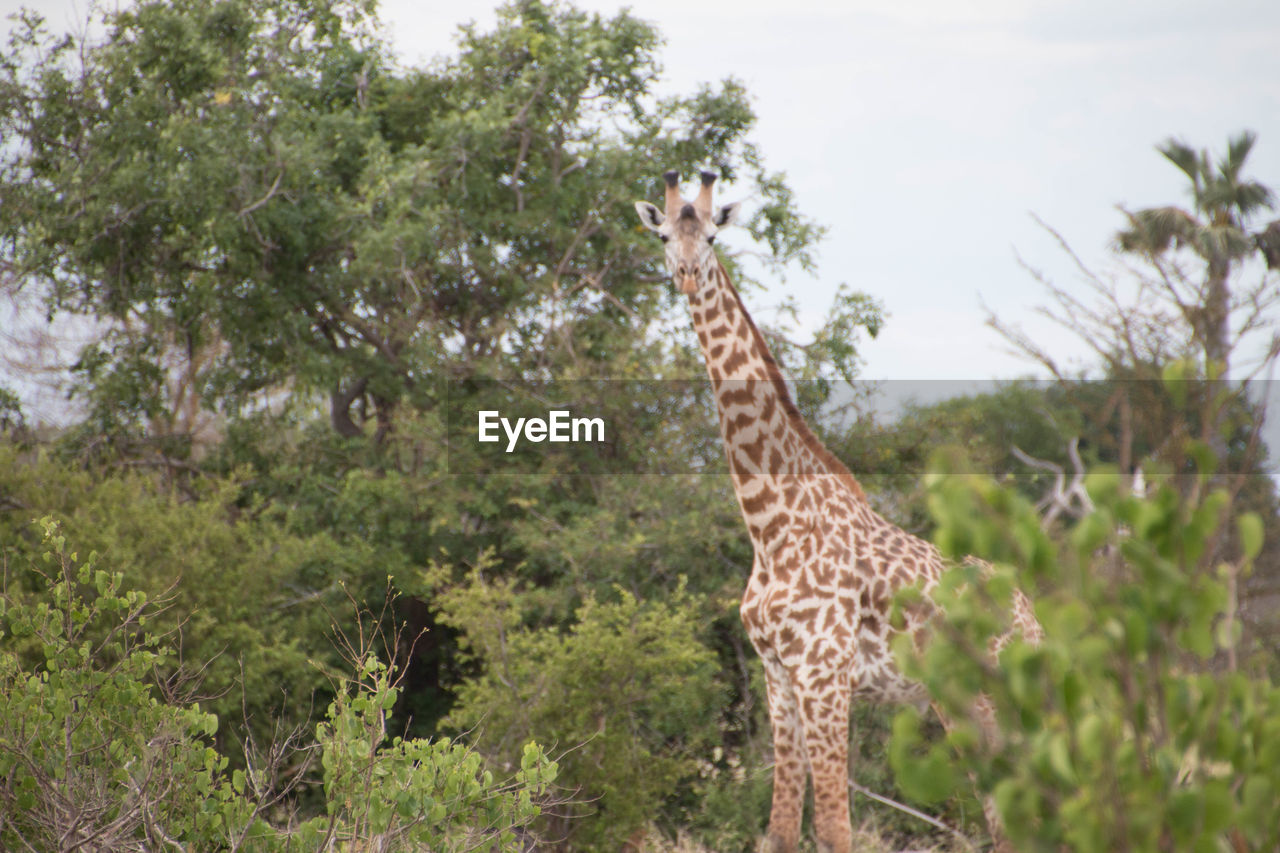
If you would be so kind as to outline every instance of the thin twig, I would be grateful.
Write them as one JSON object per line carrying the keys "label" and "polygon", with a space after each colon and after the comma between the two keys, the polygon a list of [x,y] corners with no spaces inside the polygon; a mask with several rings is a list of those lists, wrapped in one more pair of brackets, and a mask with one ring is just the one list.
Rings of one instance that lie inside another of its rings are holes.
{"label": "thin twig", "polygon": [[969,838],[952,827],[918,810],[872,791],[854,781],[849,780],[849,788],[853,791],[915,817],[937,828],[945,831],[959,839],[972,851],[973,845]]}

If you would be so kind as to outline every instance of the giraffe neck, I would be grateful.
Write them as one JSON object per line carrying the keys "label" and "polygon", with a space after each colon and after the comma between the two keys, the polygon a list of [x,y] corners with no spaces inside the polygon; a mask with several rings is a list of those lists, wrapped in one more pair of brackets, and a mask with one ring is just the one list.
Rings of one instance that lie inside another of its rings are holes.
{"label": "giraffe neck", "polygon": [[[863,492],[849,470],[824,447],[804,421],[792,399],[777,364],[766,343],[746,311],[723,266],[717,263],[703,287],[689,296],[694,328],[703,352],[717,402],[721,432],[734,488],[748,528],[757,545],[767,545],[774,528],[796,522],[795,513],[805,508],[786,498],[787,490],[801,488],[819,477],[863,499]],[[780,512],[785,503],[791,511]]]}

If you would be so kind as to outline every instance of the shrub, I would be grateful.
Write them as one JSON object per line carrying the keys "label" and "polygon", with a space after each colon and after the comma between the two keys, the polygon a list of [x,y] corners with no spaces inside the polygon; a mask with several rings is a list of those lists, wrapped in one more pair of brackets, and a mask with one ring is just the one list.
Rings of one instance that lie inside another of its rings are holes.
{"label": "shrub", "polygon": [[535,799],[543,797],[558,771],[535,743],[525,742],[512,783],[498,784],[492,772],[484,767],[479,754],[446,738],[435,741],[394,737],[387,742],[386,719],[399,694],[390,670],[374,656],[366,653],[357,660],[357,679],[345,682],[316,733],[322,756],[327,815],[305,823],[291,839],[301,850],[328,849],[335,841],[348,850],[428,850],[451,853],[483,849],[524,850],[523,829],[541,812]]}
{"label": "shrub", "polygon": [[511,581],[484,581],[477,572],[468,583],[451,588],[441,598],[446,621],[462,632],[462,646],[482,668],[481,674],[461,687],[457,704],[445,722],[460,729],[478,729],[480,746],[499,761],[512,762],[520,743],[531,738],[560,748],[561,782],[595,819],[555,821],[554,835],[571,836],[573,849],[616,849],[662,812],[663,807],[697,779],[696,755],[710,751],[721,706],[714,681],[718,666],[713,653],[699,641],[699,607],[681,587],[669,600],[644,602],[621,590],[614,602],[588,597],[577,611],[577,621],[567,630],[521,626],[520,598]]}
{"label": "shrub", "polygon": [[449,741],[387,739],[385,716],[399,695],[390,671],[360,644],[355,678],[341,678],[314,746],[299,748],[292,757],[304,762],[318,751],[324,771],[324,814],[293,826],[290,814],[280,827],[267,822],[268,809],[289,792],[274,788],[273,767],[227,771],[228,761],[211,744],[219,719],[156,680],[156,675],[170,670],[172,653],[150,630],[159,609],[143,592],[122,589],[123,574],[98,569],[96,553],[80,561],[51,517],[38,521],[44,535],[43,594],[12,594],[7,585],[0,597],[0,848],[143,851],[181,847],[189,849],[311,851],[336,842],[348,850],[520,851],[526,842],[520,835],[540,811],[538,803],[558,770],[536,744],[526,743],[511,782],[498,782],[475,753]]}
{"label": "shrub", "polygon": [[[1167,486],[1147,501],[1121,492],[1116,475],[1094,474],[1087,483],[1096,508],[1056,543],[1025,501],[979,478],[949,475],[931,479],[931,506],[939,525],[936,541],[951,558],[975,552],[996,562],[994,574],[966,565],[946,574],[934,596],[942,610],[933,639],[921,653],[903,643],[899,659],[955,721],[943,747],[920,738],[917,713],[907,709],[896,718],[890,756],[903,788],[922,800],[937,800],[967,786],[970,773],[980,791],[993,797],[1013,844],[1024,850],[1274,850],[1280,848],[1280,828],[1273,809],[1280,793],[1280,691],[1268,681],[1214,665],[1214,655],[1236,641],[1236,627],[1228,612],[1227,577],[1248,566],[1261,547],[1261,522],[1249,513],[1236,518],[1241,564],[1204,566],[1229,504],[1224,492],[1190,500]],[[995,666],[982,651],[1006,626],[1009,597],[1016,582],[1039,587],[1035,608],[1047,635],[1038,647],[1015,641],[1001,652]],[[980,693],[994,705],[999,734],[985,745],[971,712]]]}
{"label": "shrub", "polygon": [[[168,704],[151,679],[155,671],[165,665],[168,654],[148,631],[154,610],[144,593],[121,590],[121,575],[96,568],[96,553],[82,561],[68,549],[55,521],[41,520],[46,545],[47,597],[32,603],[6,595],[0,599],[0,638],[8,641],[0,651],[0,848],[135,850],[159,849],[169,843],[221,839],[230,826],[245,822],[252,807],[235,793],[223,772],[227,762],[210,745],[219,720],[193,704]],[[28,671],[12,648],[16,644],[39,646],[42,663]]]}

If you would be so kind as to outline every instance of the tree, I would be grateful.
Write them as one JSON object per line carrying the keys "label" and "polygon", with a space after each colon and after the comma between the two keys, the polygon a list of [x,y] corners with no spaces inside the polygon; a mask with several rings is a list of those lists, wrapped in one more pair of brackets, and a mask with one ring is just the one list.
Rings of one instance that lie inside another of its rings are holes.
{"label": "tree", "polygon": [[[1076,285],[1061,285],[1024,263],[1052,300],[1040,313],[1077,335],[1099,359],[1103,383],[1068,374],[1031,336],[989,314],[988,323],[1028,357],[1049,369],[1079,409],[1094,461],[1111,462],[1130,475],[1140,469],[1146,481],[1156,485],[1172,479],[1189,498],[1219,484],[1245,509],[1259,512],[1270,530],[1277,530],[1275,487],[1266,470],[1268,448],[1261,441],[1267,403],[1266,384],[1255,381],[1268,376],[1280,355],[1280,279],[1268,256],[1275,224],[1259,231],[1255,219],[1274,204],[1272,189],[1243,175],[1255,136],[1245,131],[1229,141],[1226,156],[1215,162],[1208,154],[1171,139],[1157,148],[1190,182],[1191,210],[1170,205],[1125,213],[1129,225],[1116,235],[1119,268],[1099,272],[1083,262],[1059,233],[1045,226],[1075,266]],[[1266,548],[1252,577],[1230,585],[1234,596],[1238,587],[1253,635],[1275,637],[1276,627],[1268,601],[1280,572],[1273,548]],[[1236,564],[1237,541],[1224,532],[1203,555],[1202,565]],[[1212,466],[1198,455],[1215,457]]]}
{"label": "tree", "polygon": [[[1195,410],[1193,429],[1181,432],[1209,443],[1224,461],[1228,447],[1221,433],[1236,399],[1248,400],[1248,380],[1266,373],[1280,353],[1275,307],[1280,306],[1280,279],[1265,272],[1249,285],[1239,280],[1251,258],[1265,256],[1267,231],[1255,232],[1251,224],[1261,211],[1272,208],[1274,195],[1270,188],[1241,174],[1256,137],[1246,131],[1229,141],[1227,156],[1215,164],[1207,151],[1198,152],[1172,139],[1157,149],[1189,179],[1192,211],[1170,205],[1125,213],[1129,225],[1117,233],[1115,246],[1123,256],[1137,257],[1141,266],[1124,265],[1117,274],[1096,272],[1079,258],[1060,234],[1045,226],[1073,262],[1086,295],[1054,282],[1024,263],[1035,278],[1047,288],[1054,304],[1040,312],[1079,336],[1099,357],[1108,378],[1148,383],[1155,392],[1165,392],[1165,373],[1182,378]],[[1062,379],[1065,375],[1052,355],[1043,350],[1032,337],[989,314],[988,323],[1025,354]],[[1111,411],[1128,420],[1151,402],[1121,399]],[[1120,448],[1122,465],[1138,464],[1131,447]],[[1238,383],[1235,394],[1216,381],[1229,378]]]}
{"label": "tree", "polygon": [[[1231,316],[1242,308],[1249,309],[1237,334],[1241,336],[1267,320],[1264,311],[1276,301],[1274,284],[1243,293],[1243,302],[1232,291],[1230,276],[1249,256],[1262,251],[1264,233],[1250,231],[1251,223],[1260,212],[1274,208],[1274,193],[1267,185],[1242,177],[1243,168],[1257,136],[1246,130],[1228,141],[1227,155],[1215,164],[1206,149],[1198,152],[1182,142],[1171,138],[1156,149],[1190,180],[1191,212],[1172,205],[1126,212],[1130,226],[1118,232],[1116,240],[1121,251],[1143,256],[1157,270],[1166,295],[1175,305],[1191,333],[1192,340],[1202,354],[1206,376],[1228,376],[1233,348]],[[1187,249],[1204,264],[1203,278],[1186,273],[1170,255],[1170,249]],[[1275,357],[1280,341],[1274,336],[1267,355]]]}
{"label": "tree", "polygon": [[[164,665],[166,652],[151,632],[154,606],[143,593],[123,589],[121,575],[96,568],[95,553],[80,561],[51,517],[42,518],[46,601],[35,603],[13,595],[8,582],[0,597],[0,774],[0,840],[7,849],[145,850],[186,839],[219,835],[219,824],[248,822],[253,810],[237,797],[224,773],[225,760],[207,744],[219,724],[216,716],[179,697],[163,694],[151,681],[152,668]],[[24,645],[39,648],[39,664],[27,668],[18,652]]]}
{"label": "tree", "polygon": [[502,6],[494,32],[464,31],[456,59],[427,69],[399,70],[373,32],[374,6],[361,0],[274,0],[263,4],[226,0],[146,1],[104,17],[105,38],[51,38],[34,13],[26,12],[0,68],[0,131],[9,139],[0,173],[6,203],[0,215],[0,247],[15,283],[45,289],[49,313],[82,312],[110,324],[107,333],[81,353],[77,366],[102,431],[168,430],[183,403],[238,413],[260,408],[291,388],[297,406],[324,394],[337,433],[386,438],[401,406],[430,407],[441,397],[439,382],[461,376],[612,370],[674,303],[655,259],[628,224],[627,205],[648,192],[655,161],[684,170],[709,162],[763,203],[748,226],[770,268],[807,263],[821,230],[798,214],[783,177],[768,172],[747,136],[754,121],[743,86],[731,80],[684,97],[656,98],[658,33],[625,11],[611,18],[534,0]]}
{"label": "tree", "polygon": [[[1119,421],[1117,460],[1127,470],[1161,460],[1166,474],[1190,469],[1186,455],[1191,439],[1207,443],[1220,460],[1219,476],[1234,475],[1233,491],[1263,456],[1257,433],[1266,399],[1251,399],[1250,380],[1268,373],[1280,353],[1275,309],[1280,305],[1280,280],[1264,269],[1253,283],[1242,280],[1251,260],[1267,255],[1267,231],[1255,232],[1253,222],[1261,211],[1272,208],[1274,194],[1266,184],[1244,178],[1243,169],[1256,137],[1245,131],[1229,141],[1227,155],[1215,164],[1207,151],[1198,152],[1173,139],[1157,148],[1190,181],[1191,211],[1171,205],[1125,213],[1129,226],[1117,232],[1115,246],[1122,258],[1135,257],[1140,265],[1124,264],[1118,273],[1099,273],[1083,263],[1060,234],[1045,226],[1071,259],[1086,294],[1054,282],[1024,263],[1035,278],[1048,289],[1054,304],[1040,312],[1079,336],[1100,358],[1106,377],[1114,381],[1115,397],[1100,410]],[[1048,368],[1058,379],[1067,379],[1054,358],[1021,330],[1007,325],[991,314],[987,322],[1022,352]],[[1148,433],[1161,437],[1153,442],[1134,435],[1138,412],[1146,415]],[[1242,446],[1238,437],[1243,413],[1246,435]],[[1168,378],[1184,379],[1176,388],[1163,381]],[[1167,417],[1152,423],[1161,410]]]}
{"label": "tree", "polygon": [[[381,594],[396,563],[361,542],[336,540],[330,533],[293,533],[278,512],[246,510],[237,505],[243,487],[233,480],[202,479],[190,495],[176,494],[145,474],[134,471],[107,477],[43,454],[29,461],[9,447],[0,447],[0,539],[10,566],[8,595],[37,603],[46,587],[41,576],[24,569],[37,564],[43,545],[32,513],[54,514],[83,551],[96,551],[98,569],[121,576],[127,588],[167,605],[150,616],[149,630],[167,637],[175,652],[152,667],[157,679],[185,678],[184,673],[199,672],[204,709],[239,727],[224,726],[216,739],[219,750],[242,767],[246,741],[269,742],[274,730],[308,724],[313,701],[324,707],[327,685],[315,663],[340,664],[328,634],[335,629],[350,630],[345,614],[346,590],[370,597]],[[93,628],[89,638],[101,639]]]}

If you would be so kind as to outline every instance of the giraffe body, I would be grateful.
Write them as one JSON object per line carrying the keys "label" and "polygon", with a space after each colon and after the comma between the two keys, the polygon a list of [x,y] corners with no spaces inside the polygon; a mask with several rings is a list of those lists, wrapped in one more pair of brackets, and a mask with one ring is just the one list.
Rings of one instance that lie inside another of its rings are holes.
{"label": "giraffe body", "polygon": [[[711,246],[718,229],[734,221],[737,205],[711,210],[710,191],[716,175],[704,172],[701,192],[693,203],[684,202],[677,189],[678,175],[668,171],[666,212],[641,201],[636,206],[643,222],[667,243],[666,260],[678,286],[688,296],[693,322],[717,400],[720,426],[734,491],[754,547],[754,565],[740,606],[743,625],[765,668],[775,757],[774,784],[767,850],[788,853],[797,849],[807,776],[812,775],[816,834],[820,850],[848,853],[851,843],[848,780],[848,735],[850,700],[920,703],[928,699],[921,686],[902,676],[892,656],[893,636],[902,631],[918,637],[932,613],[928,603],[906,610],[898,627],[890,625],[890,611],[896,590],[918,583],[931,590],[944,568],[937,548],[890,523],[875,512],[851,472],[818,441],[794,405],[778,367]],[[1029,636],[1038,630],[1027,600],[1015,598],[1015,623]]]}

